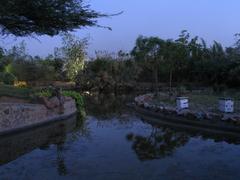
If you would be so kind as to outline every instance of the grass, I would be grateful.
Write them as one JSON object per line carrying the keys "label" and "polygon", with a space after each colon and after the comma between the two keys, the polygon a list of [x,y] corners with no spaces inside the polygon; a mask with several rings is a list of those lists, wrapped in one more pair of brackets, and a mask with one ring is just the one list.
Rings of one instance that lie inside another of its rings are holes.
{"label": "grass", "polygon": [[0,88],[0,97],[3,96],[16,97],[14,98],[30,99],[31,97],[31,95],[33,92],[34,91],[28,88],[20,88],[9,85],[2,85],[1,83]]}
{"label": "grass", "polygon": [[[238,91],[227,91],[219,94],[212,92],[205,91],[203,92],[188,92],[183,94],[183,96],[185,96],[189,98],[189,103],[190,109],[195,110],[205,111],[218,112],[218,102],[219,98],[224,97],[228,97],[234,99],[235,105],[234,104],[235,112],[240,113],[240,95]],[[176,96],[174,96],[170,98],[167,92],[160,92],[159,95],[159,97],[154,100],[154,103],[157,104],[163,104],[167,106],[170,106],[175,107],[176,105]]]}

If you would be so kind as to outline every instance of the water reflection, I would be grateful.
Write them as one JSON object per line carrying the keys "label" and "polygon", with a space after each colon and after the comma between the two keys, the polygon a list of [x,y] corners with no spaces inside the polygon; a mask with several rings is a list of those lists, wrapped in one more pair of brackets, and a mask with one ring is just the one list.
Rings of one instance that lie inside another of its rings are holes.
{"label": "water reflection", "polygon": [[147,135],[143,136],[134,134],[131,133],[127,135],[127,139],[132,142],[132,147],[135,152],[140,160],[147,160],[163,158],[167,156],[169,156],[178,148],[184,145],[188,142],[189,138],[189,136],[185,133],[180,132],[176,132],[173,130],[168,128],[164,129],[160,129],[156,127],[153,127],[151,132]]}
{"label": "water reflection", "polygon": [[[127,134],[126,137],[128,141],[132,142],[132,148],[136,154],[140,161],[148,160],[157,159],[172,155],[177,149],[185,145],[192,138],[200,138],[204,140],[210,139],[215,141],[213,142],[226,142],[232,144],[240,144],[240,139],[237,137],[233,137],[219,134],[202,132],[201,130],[195,130],[191,131],[184,129],[180,129],[173,127],[164,125],[160,123],[153,122],[145,117],[142,121],[151,125],[151,133],[143,135],[131,133]],[[132,101],[134,95],[129,95],[115,96],[111,95],[109,96],[105,96],[91,97],[86,99],[88,103],[87,106],[87,112],[92,115],[98,119],[98,127],[102,127],[102,126],[106,120],[110,121],[114,118],[118,118],[118,123],[125,124],[131,124],[131,118],[125,118],[126,114],[130,114],[131,111],[126,106],[127,103]]]}
{"label": "water reflection", "polygon": [[134,95],[122,95],[116,96],[112,94],[108,95],[102,95],[91,97],[85,97],[86,105],[86,110],[87,114],[95,117],[102,120],[110,119],[114,117],[118,117],[127,112],[129,112],[129,108],[125,106],[127,102],[132,102]]}
{"label": "water reflection", "polygon": [[57,145],[58,149],[62,150],[59,148],[63,145],[66,139],[67,135],[67,133],[74,130],[75,129],[77,120],[76,117],[73,117],[67,120],[55,123],[38,128],[33,129],[23,132],[11,135],[6,136],[2,136],[0,139],[0,146],[1,144],[0,153],[0,165],[11,161],[14,160],[20,156],[30,152],[35,149],[38,148],[43,150],[47,150],[49,147],[49,145]]}
{"label": "water reflection", "polygon": [[218,132],[213,130],[214,131],[208,130],[210,131],[205,131],[201,129],[197,129],[195,128],[191,130],[192,129],[187,128],[187,129],[176,126],[174,124],[172,125],[166,125],[166,123],[162,123],[161,121],[157,121],[157,120],[153,118],[149,118],[145,116],[139,115],[143,122],[150,124],[155,128],[162,129],[164,132],[165,130],[163,129],[172,129],[170,130],[176,133],[181,133],[186,135],[190,138],[200,138],[204,140],[212,140],[217,143],[218,142],[225,142],[229,144],[233,144],[237,145],[240,144],[240,138],[237,134],[236,136],[226,133],[223,132],[221,133]]}
{"label": "water reflection", "polygon": [[64,144],[62,143],[60,144],[58,144],[57,147],[57,166],[58,172],[60,176],[64,176],[67,175],[67,168],[65,164],[65,160],[63,151],[64,147]]}
{"label": "water reflection", "polygon": [[[83,120],[75,118],[53,124],[26,132],[10,136],[0,137],[0,179],[91,179],[95,180],[100,179],[161,179],[196,179],[233,179],[240,176],[239,167],[240,160],[235,157],[238,157],[240,148],[238,139],[225,138],[226,136],[220,137],[213,134],[205,134],[199,131],[190,132],[183,129],[178,129],[157,123],[154,123],[149,120],[138,117],[132,110],[124,105],[130,101],[132,96],[128,96],[112,97],[89,97],[85,99],[87,118]],[[217,172],[221,171],[221,175]]]}

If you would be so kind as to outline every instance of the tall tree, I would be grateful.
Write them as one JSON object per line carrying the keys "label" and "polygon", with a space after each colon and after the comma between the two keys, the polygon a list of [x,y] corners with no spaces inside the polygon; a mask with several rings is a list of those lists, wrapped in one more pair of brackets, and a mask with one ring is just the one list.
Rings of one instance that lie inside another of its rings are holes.
{"label": "tall tree", "polygon": [[87,26],[99,26],[97,23],[97,18],[102,17],[106,17],[107,15],[99,13],[95,11],[90,9],[90,6],[83,3],[83,0],[0,0],[0,30],[3,35],[10,34],[17,36],[40,35],[46,34],[52,36],[56,35],[62,32],[72,31],[72,30],[81,28]]}
{"label": "tall tree", "polygon": [[155,83],[154,88],[155,86],[155,92],[159,91],[158,90],[158,83],[159,69],[160,63],[163,59],[163,52],[164,40],[161,39],[157,37],[147,37],[139,36],[137,40],[136,39],[136,44],[131,53],[134,58],[138,61],[143,62],[153,73],[153,75]]}
{"label": "tall tree", "polygon": [[225,51],[222,45],[220,44],[222,43],[219,43],[215,41],[214,41],[213,45],[210,47],[211,57],[212,59],[217,60],[223,60],[225,57]]}
{"label": "tall tree", "polygon": [[71,34],[65,34],[62,39],[63,47],[59,50],[61,50],[63,55],[63,59],[65,60],[64,71],[66,72],[67,78],[71,80],[75,80],[76,77],[81,70],[83,70],[84,66],[84,62],[86,57],[86,48],[88,44],[88,39],[80,39],[77,37]]}

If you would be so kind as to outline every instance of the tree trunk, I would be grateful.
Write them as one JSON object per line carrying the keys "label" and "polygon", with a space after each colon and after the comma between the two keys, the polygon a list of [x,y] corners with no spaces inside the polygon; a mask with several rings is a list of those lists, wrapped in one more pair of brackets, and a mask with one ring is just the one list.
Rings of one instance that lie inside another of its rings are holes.
{"label": "tree trunk", "polygon": [[172,76],[173,72],[172,74],[172,69],[170,70],[169,79],[169,96],[172,96]]}
{"label": "tree trunk", "polygon": [[155,76],[155,92],[157,96],[159,90],[158,87],[158,67],[155,67],[155,74],[154,72]]}

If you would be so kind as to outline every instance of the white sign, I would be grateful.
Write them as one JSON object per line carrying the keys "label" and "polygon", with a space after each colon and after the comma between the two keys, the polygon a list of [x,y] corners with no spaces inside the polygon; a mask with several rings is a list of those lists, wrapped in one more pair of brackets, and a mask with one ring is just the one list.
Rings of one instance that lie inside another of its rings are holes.
{"label": "white sign", "polygon": [[219,109],[221,112],[228,113],[233,113],[234,111],[234,101],[232,99],[228,98],[223,98],[219,99]]}
{"label": "white sign", "polygon": [[177,109],[181,110],[182,109],[188,109],[189,107],[189,102],[188,97],[178,97],[176,101],[177,101]]}

